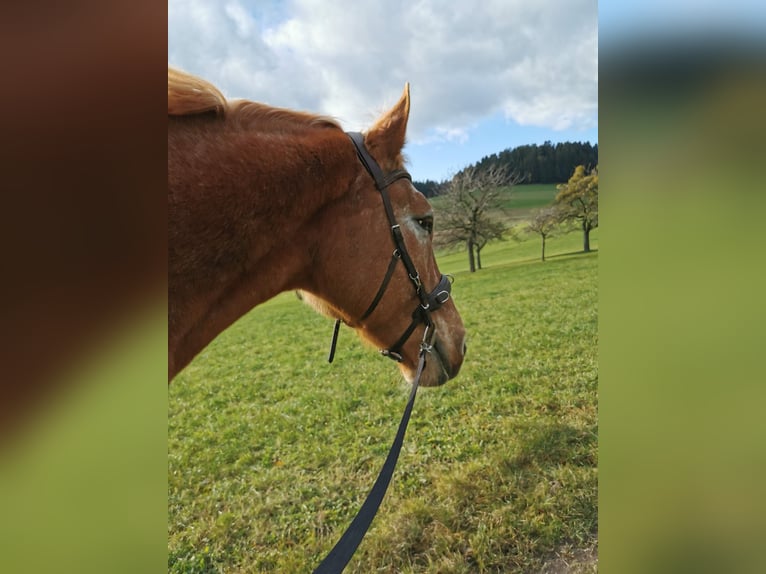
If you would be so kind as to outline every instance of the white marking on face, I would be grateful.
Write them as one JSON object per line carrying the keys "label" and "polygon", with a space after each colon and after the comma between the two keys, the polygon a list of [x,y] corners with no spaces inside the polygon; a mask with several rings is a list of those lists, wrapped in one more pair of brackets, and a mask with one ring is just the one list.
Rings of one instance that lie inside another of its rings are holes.
{"label": "white marking on face", "polygon": [[428,239],[429,235],[425,229],[420,225],[416,222],[419,217],[409,215],[404,222],[407,227],[418,239],[421,243],[425,243]]}

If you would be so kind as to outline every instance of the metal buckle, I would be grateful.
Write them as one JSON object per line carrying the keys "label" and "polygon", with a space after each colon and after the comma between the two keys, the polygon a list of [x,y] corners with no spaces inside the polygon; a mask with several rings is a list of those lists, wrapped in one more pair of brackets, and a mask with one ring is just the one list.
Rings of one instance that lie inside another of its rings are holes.
{"label": "metal buckle", "polygon": [[402,362],[404,357],[400,354],[396,352],[392,351],[388,349],[381,349],[380,352],[381,355],[385,356],[394,360],[397,362]]}

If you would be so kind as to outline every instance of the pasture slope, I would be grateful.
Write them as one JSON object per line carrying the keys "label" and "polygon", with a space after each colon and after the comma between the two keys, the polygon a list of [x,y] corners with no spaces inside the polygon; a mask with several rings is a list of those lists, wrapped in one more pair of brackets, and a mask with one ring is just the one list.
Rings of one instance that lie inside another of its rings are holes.
{"label": "pasture slope", "polygon": [[[440,256],[442,272],[455,274],[454,296],[469,332],[468,353],[461,375],[441,388],[420,390],[396,473],[376,520],[345,572],[355,573],[596,572],[597,556],[597,252],[582,254],[579,232],[549,240],[548,262],[539,262],[539,241],[493,243],[482,252],[485,269],[469,275],[463,252]],[[287,293],[255,309],[212,343],[170,386],[168,436],[169,480],[168,505],[168,571],[175,573],[232,572],[310,572],[340,536],[369,490],[394,436],[409,391],[393,364],[361,344],[350,330],[342,330],[334,365],[325,361],[333,325]],[[592,233],[592,248],[598,249],[598,230]]]}
{"label": "pasture slope", "polygon": [[[558,192],[557,184],[521,184],[506,188],[501,188],[498,204],[499,209],[492,210],[495,217],[506,220],[510,225],[529,218],[530,213],[536,209],[550,205],[554,200]],[[444,201],[443,197],[438,196],[429,199],[437,214],[437,221],[439,211]]]}

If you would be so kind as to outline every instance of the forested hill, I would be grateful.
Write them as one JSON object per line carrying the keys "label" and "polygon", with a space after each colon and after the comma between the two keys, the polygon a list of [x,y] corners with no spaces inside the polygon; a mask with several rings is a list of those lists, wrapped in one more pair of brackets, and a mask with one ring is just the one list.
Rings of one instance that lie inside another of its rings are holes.
{"label": "forested hill", "polygon": [[[598,166],[598,145],[587,142],[566,142],[554,144],[548,141],[541,145],[533,144],[519,146],[486,156],[476,163],[468,166],[461,171],[474,167],[483,170],[495,166],[507,166],[510,173],[522,178],[521,183],[562,183],[568,181],[577,165],[583,165],[588,169]],[[448,182],[438,182],[427,180],[413,182],[414,186],[427,197],[437,195],[445,189]]]}

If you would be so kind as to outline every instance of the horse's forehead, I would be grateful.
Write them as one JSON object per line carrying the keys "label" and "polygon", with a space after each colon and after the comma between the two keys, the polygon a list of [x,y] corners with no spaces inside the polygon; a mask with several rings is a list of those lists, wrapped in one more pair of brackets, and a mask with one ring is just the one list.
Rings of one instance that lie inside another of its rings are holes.
{"label": "horse's forehead", "polygon": [[393,201],[422,213],[426,210],[431,210],[430,204],[426,197],[408,180],[401,180],[400,184],[396,186],[396,192],[392,194],[392,201]]}
{"label": "horse's forehead", "polygon": [[[425,196],[420,192],[407,180],[403,179],[388,186],[386,190],[395,213],[399,216],[415,215],[422,216],[432,212],[431,205]],[[381,213],[381,217],[385,217],[381,194],[372,181],[365,181],[357,192],[355,197],[359,207],[372,207],[375,212],[379,209]]]}

